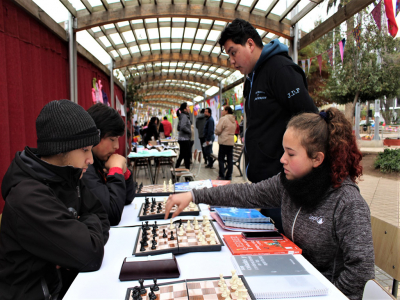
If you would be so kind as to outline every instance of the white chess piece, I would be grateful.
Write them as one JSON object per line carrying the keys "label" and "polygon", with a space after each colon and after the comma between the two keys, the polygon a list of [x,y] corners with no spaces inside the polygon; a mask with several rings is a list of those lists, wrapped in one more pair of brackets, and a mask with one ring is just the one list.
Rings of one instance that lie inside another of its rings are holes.
{"label": "white chess piece", "polygon": [[171,218],[170,220],[170,227],[169,227],[171,230],[175,228],[173,224],[173,220]]}
{"label": "white chess piece", "polygon": [[189,205],[190,208],[194,208],[195,206],[195,204],[191,201]]}
{"label": "white chess piece", "polygon": [[169,191],[172,192],[173,192],[173,185],[171,179],[169,181]]}
{"label": "white chess piece", "polygon": [[222,286],[221,285],[225,279],[224,280],[223,275],[224,274],[220,273],[220,279],[218,285],[218,286]]}
{"label": "white chess piece", "polygon": [[238,278],[237,282],[238,288],[236,290],[234,294],[236,295],[234,296],[239,296],[241,290],[244,286],[242,281],[241,278]]}
{"label": "white chess piece", "polygon": [[234,283],[237,287],[237,282],[239,278],[237,274],[236,275],[236,270],[231,270],[232,276],[231,281],[231,285]]}
{"label": "white chess piece", "polygon": [[225,282],[224,282],[222,286],[221,287],[222,294],[220,295],[224,298],[226,298],[228,294],[227,295],[227,290]]}
{"label": "white chess piece", "polygon": [[197,234],[197,238],[200,242],[202,236],[202,232],[199,232],[198,236]]}
{"label": "white chess piece", "polygon": [[164,201],[163,204],[165,205],[167,201],[167,199],[168,198],[164,197]]}
{"label": "white chess piece", "polygon": [[183,226],[181,226],[179,231],[178,234],[179,236],[183,236],[185,233],[184,228],[183,230]]}
{"label": "white chess piece", "polygon": [[208,245],[208,243],[204,237],[203,238],[202,242],[201,240],[201,245]]}
{"label": "white chess piece", "polygon": [[186,230],[192,230],[191,224],[189,219],[187,222]]}
{"label": "white chess piece", "polygon": [[210,243],[211,245],[215,245],[216,244],[215,235],[213,238],[211,235],[210,239]]}
{"label": "white chess piece", "polygon": [[167,191],[166,182],[167,181],[164,181],[163,188],[163,192],[166,192]]}
{"label": "white chess piece", "polygon": [[199,228],[198,222],[196,218],[194,224],[194,229],[198,230]]}
{"label": "white chess piece", "polygon": [[227,292],[227,298],[226,296],[225,300],[232,300],[231,296],[230,298],[229,289]]}

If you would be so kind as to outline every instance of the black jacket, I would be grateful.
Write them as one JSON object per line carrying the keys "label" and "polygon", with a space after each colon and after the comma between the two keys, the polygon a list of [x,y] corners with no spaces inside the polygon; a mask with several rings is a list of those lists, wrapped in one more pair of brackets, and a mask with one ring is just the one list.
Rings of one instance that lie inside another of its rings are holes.
{"label": "black jacket", "polygon": [[94,154],[93,156],[94,161],[93,165],[89,165],[89,167],[82,177],[82,179],[85,184],[90,190],[100,201],[107,212],[109,221],[111,226],[118,225],[121,219],[122,213],[125,205],[130,204],[133,200],[135,196],[135,191],[132,173],[126,181],[123,174],[107,175],[104,171],[104,163],[99,160]]}
{"label": "black jacket", "polygon": [[[277,40],[273,40],[270,44],[266,45],[253,71],[246,79],[244,88],[245,106],[247,121],[245,136],[246,175],[251,182],[258,182],[267,179],[279,173],[283,169],[280,160],[283,153],[282,141],[286,126],[291,117],[302,112],[314,112],[318,111],[308,92],[306,78],[303,70],[287,55],[287,47],[281,44]],[[269,50],[274,46],[273,53]]]}
{"label": "black jacket", "polygon": [[206,121],[204,127],[204,135],[205,141],[213,142],[215,139],[214,131],[215,129],[215,125],[214,120],[212,116],[210,116]]}
{"label": "black jacket", "polygon": [[[56,266],[79,272],[98,270],[101,266],[104,253],[104,246],[108,239],[110,227],[106,213],[100,202],[85,186],[79,178],[82,170],[71,167],[58,167],[44,162],[34,154],[35,150],[26,147],[25,151],[17,153],[5,175],[2,184],[2,195],[5,200],[0,237],[0,299],[27,299],[31,300],[45,299],[43,287],[48,288],[49,292],[54,295],[60,287],[61,279]],[[68,210],[76,210],[76,217]]]}
{"label": "black jacket", "polygon": [[147,146],[148,142],[151,141],[151,137],[155,137],[154,138],[155,141],[159,139],[159,134],[157,128],[158,127],[154,124],[148,126],[146,133],[144,137],[144,145]]}

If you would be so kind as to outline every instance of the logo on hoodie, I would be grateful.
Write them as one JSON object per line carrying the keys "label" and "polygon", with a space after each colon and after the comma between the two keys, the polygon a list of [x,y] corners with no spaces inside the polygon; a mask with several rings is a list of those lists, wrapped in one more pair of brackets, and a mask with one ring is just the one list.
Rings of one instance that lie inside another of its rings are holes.
{"label": "logo on hoodie", "polygon": [[256,95],[256,99],[255,97],[254,101],[260,100],[264,100],[267,99],[267,98],[264,91],[256,91],[255,93]]}
{"label": "logo on hoodie", "polygon": [[310,216],[309,219],[314,222],[314,221],[318,223],[319,224],[323,224],[325,222],[324,218],[319,216],[319,217],[314,216]]}

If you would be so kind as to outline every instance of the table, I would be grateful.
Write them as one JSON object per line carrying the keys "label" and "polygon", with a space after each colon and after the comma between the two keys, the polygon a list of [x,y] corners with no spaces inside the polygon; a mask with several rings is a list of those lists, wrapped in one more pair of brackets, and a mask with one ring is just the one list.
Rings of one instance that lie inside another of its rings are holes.
{"label": "table", "polygon": [[[169,163],[172,167],[175,174],[175,163],[174,158],[178,157],[174,151],[170,150],[162,151],[161,152],[155,149],[151,150],[144,150],[138,153],[133,152],[129,153],[128,158],[133,160],[133,180],[136,181],[136,168],[140,160],[144,159],[145,162],[149,171],[151,183],[156,185],[157,181],[157,177],[160,166],[160,160],[154,158],[167,158],[170,160]],[[155,165],[154,176],[151,167],[151,159],[155,159]]]}
{"label": "table", "polygon": [[[134,227],[120,227],[123,226],[136,225],[140,224],[137,217],[140,206],[144,201],[143,197],[134,199],[133,203],[125,207],[119,227],[112,227],[110,231],[110,237],[108,242],[105,247],[105,253],[101,269],[95,272],[79,273],[63,300],[96,299],[103,299],[124,300],[127,288],[138,285],[138,281],[126,281],[122,282],[118,280],[122,263],[125,257],[131,257],[135,241],[138,228]],[[172,279],[159,279],[159,283],[184,279],[208,277],[219,277],[220,272],[227,276],[231,276],[230,272],[234,267],[231,261],[231,252],[225,245],[220,252],[200,252],[183,254],[176,256],[180,268],[181,274],[180,278]],[[321,300],[337,300],[348,299],[341,292],[320,273],[301,255],[295,255],[296,259],[300,262],[309,273],[313,275],[330,290],[327,296],[300,298],[300,299]],[[214,224],[221,236],[224,234],[235,234],[234,232],[221,229],[218,224]],[[201,215],[205,214],[208,215],[207,205],[201,204]],[[145,285],[152,284],[152,280],[145,280]],[[291,300],[300,300],[297,298],[285,298]],[[165,197],[155,197],[160,201]],[[182,219],[188,219],[183,216]]]}

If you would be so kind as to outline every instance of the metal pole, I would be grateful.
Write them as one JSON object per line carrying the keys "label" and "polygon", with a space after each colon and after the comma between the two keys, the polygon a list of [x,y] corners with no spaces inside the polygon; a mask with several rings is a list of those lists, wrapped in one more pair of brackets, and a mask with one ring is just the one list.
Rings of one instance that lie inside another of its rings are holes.
{"label": "metal pole", "polygon": [[[298,55],[299,37],[299,28],[298,21],[293,27],[293,40],[291,44],[291,56],[294,63],[297,64],[298,62]],[[298,12],[298,6],[297,4],[293,10],[292,9],[291,15],[292,19]]]}
{"label": "metal pole", "polygon": [[221,106],[222,95],[223,83],[221,80],[219,83],[219,95],[220,105],[220,109],[217,110],[219,111],[218,114],[219,120],[221,117],[222,104]]}
{"label": "metal pole", "polygon": [[76,34],[74,31],[74,20],[73,16],[69,12],[68,26],[69,48],[69,68],[70,90],[70,100],[73,102],[77,103],[77,88],[76,73],[77,75],[76,66]]}
{"label": "metal pole", "polygon": [[113,70],[114,66],[114,61],[110,56],[110,68],[109,66],[110,72],[110,94],[111,98],[110,100],[110,104],[112,108],[115,108],[114,90]]}
{"label": "metal pole", "polygon": [[380,115],[379,110],[380,112],[380,100],[378,99],[379,100],[375,100],[375,121],[374,136],[373,140],[380,140],[379,133],[379,119]]}
{"label": "metal pole", "polygon": [[361,139],[360,134],[360,125],[359,127],[360,119],[360,103],[358,102],[356,103],[355,112],[355,135],[357,140]]}
{"label": "metal pole", "polygon": [[[128,116],[126,108],[126,96],[127,92],[126,85],[126,80],[125,78],[124,85],[124,104],[122,109],[124,109],[125,119],[125,145],[128,145],[128,148],[125,152],[125,156],[127,160],[128,153],[131,148],[131,145],[130,140],[128,144],[127,135],[127,130],[128,132],[127,124],[127,120]],[[131,132],[131,139],[133,136],[133,132]]]}

